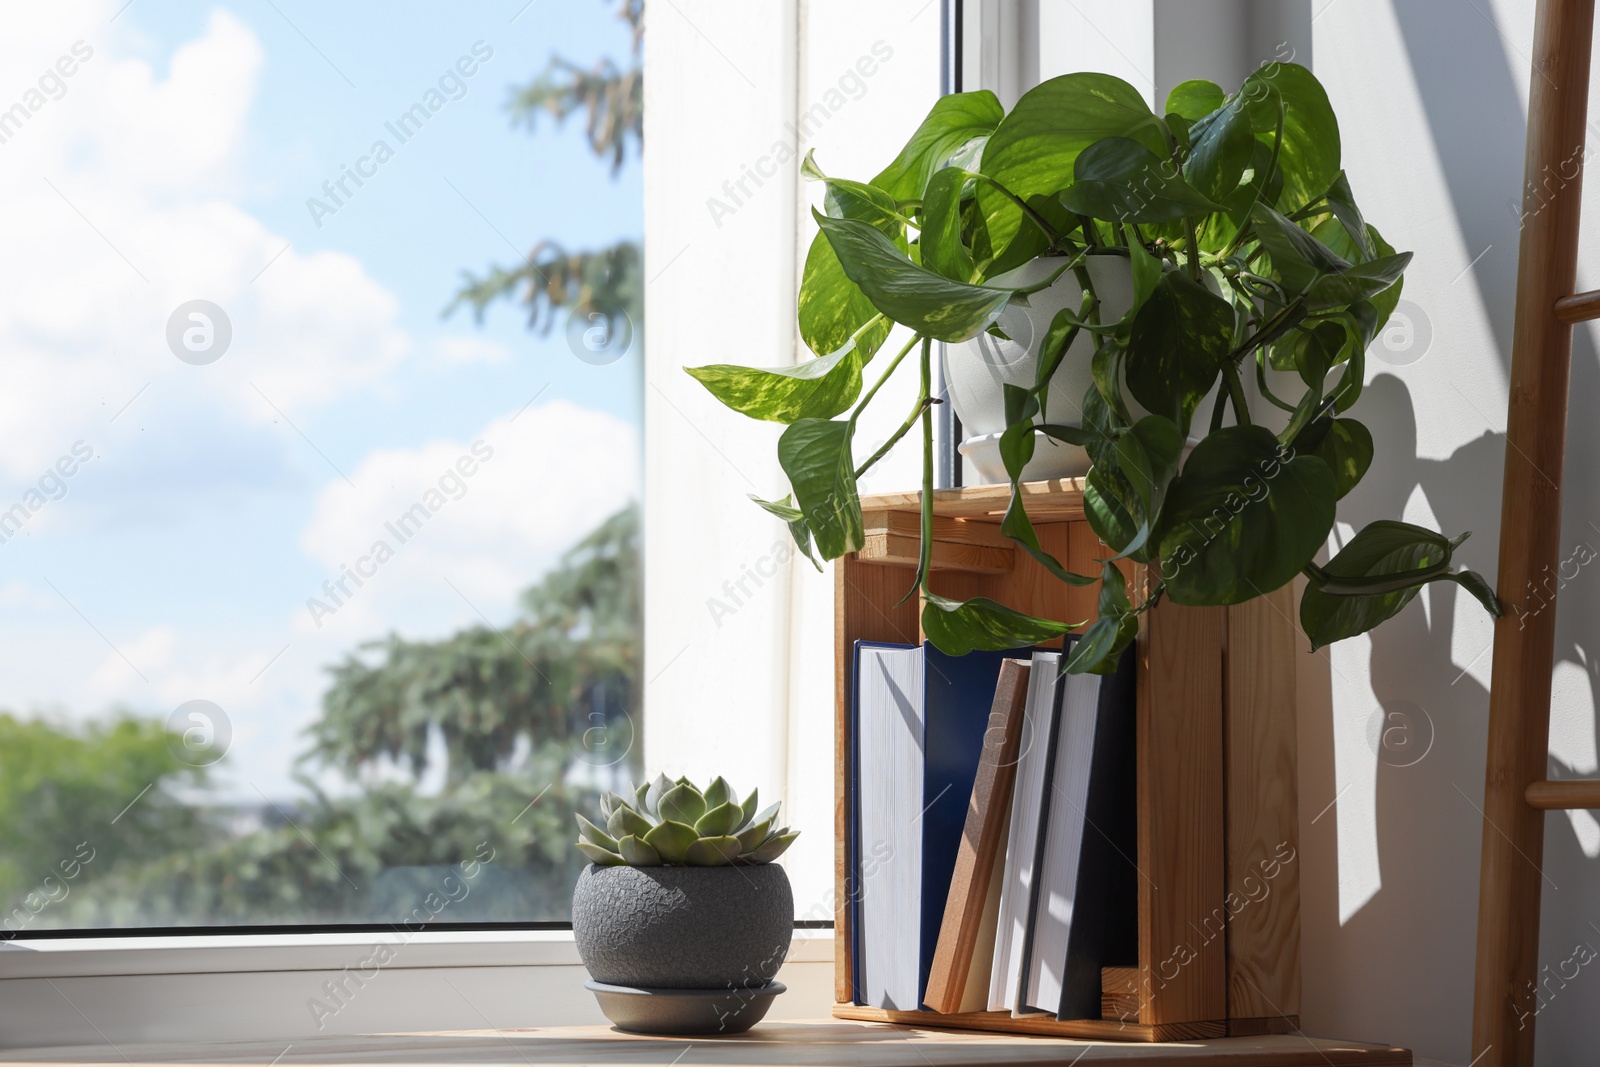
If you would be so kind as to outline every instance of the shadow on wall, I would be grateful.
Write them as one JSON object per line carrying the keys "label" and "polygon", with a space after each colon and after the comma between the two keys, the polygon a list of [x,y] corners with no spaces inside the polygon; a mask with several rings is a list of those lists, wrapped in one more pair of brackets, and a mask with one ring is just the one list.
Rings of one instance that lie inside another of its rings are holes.
{"label": "shadow on wall", "polygon": [[[1475,676],[1487,677],[1489,635],[1455,638],[1459,589],[1441,582],[1373,634],[1366,669],[1375,707],[1356,707],[1348,694],[1365,692],[1364,679],[1329,677],[1334,663],[1321,653],[1312,664],[1300,714],[1305,994],[1302,1021],[1307,1029],[1407,1043],[1421,1055],[1466,1063],[1469,1050],[1488,693]],[[1450,323],[1457,350],[1449,350],[1439,322],[1429,363],[1415,371],[1377,374],[1354,413],[1372,429],[1379,461],[1364,483],[1341,504],[1341,518],[1357,527],[1423,502],[1445,532],[1474,531],[1457,559],[1494,580],[1505,435],[1487,430],[1440,460],[1417,455],[1417,405],[1458,407],[1480,380],[1509,378],[1525,121],[1517,45],[1496,24],[1489,4],[1468,9],[1453,0],[1390,0],[1410,68],[1383,73],[1386,84],[1356,88],[1351,72],[1372,79],[1374,66],[1353,60],[1317,66],[1339,105],[1349,108],[1417,95],[1449,199],[1436,224],[1445,241],[1458,235],[1474,265],[1453,284],[1474,286],[1487,328]],[[1551,592],[1528,590],[1508,610],[1558,610],[1553,777],[1596,777],[1594,700],[1600,681],[1600,511],[1589,488],[1600,484],[1600,421],[1582,415],[1585,398],[1600,394],[1600,369],[1589,329],[1574,336],[1572,386],[1576,414],[1569,425],[1562,569],[1547,584],[1561,591],[1561,608],[1542,608]],[[1522,1005],[1537,1025],[1540,1064],[1589,1062],[1600,1035],[1600,929],[1600,825],[1583,812],[1550,816],[1546,834],[1541,986]],[[1338,836],[1367,833],[1359,817],[1337,805],[1317,816],[1343,785],[1364,779],[1363,768],[1335,767],[1335,713],[1342,737],[1356,729],[1345,717],[1361,714],[1375,772],[1375,841],[1382,886],[1341,925]],[[1503,426],[1503,402],[1479,412],[1485,425]],[[1531,28],[1533,0],[1509,6]],[[1430,294],[1413,288],[1407,298],[1425,306]],[[1436,209],[1416,203],[1413,212],[1426,220]],[[1334,680],[1347,695],[1333,709]],[[1438,254],[1414,239],[1420,256]],[[1348,654],[1337,669],[1350,674]]]}

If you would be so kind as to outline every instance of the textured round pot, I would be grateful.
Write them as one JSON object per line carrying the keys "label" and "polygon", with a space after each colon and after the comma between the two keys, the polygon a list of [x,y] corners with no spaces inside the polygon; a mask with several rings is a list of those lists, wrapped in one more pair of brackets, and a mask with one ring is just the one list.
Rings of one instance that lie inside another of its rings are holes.
{"label": "textured round pot", "polygon": [[594,981],[613,986],[694,990],[753,989],[767,985],[783,963],[793,932],[793,895],[783,868],[774,863],[753,866],[675,867],[588,866],[579,877],[573,896],[572,919],[575,941],[584,964]]}

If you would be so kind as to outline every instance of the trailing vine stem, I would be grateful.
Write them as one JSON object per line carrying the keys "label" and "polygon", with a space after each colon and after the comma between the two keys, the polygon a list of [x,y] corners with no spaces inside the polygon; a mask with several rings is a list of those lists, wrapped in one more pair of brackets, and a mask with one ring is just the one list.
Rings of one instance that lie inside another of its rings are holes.
{"label": "trailing vine stem", "polygon": [[920,526],[921,538],[917,585],[925,596],[930,593],[929,578],[933,540],[933,433],[931,396],[931,338],[923,338],[920,364],[921,376],[920,394],[923,435],[923,471],[920,507]]}

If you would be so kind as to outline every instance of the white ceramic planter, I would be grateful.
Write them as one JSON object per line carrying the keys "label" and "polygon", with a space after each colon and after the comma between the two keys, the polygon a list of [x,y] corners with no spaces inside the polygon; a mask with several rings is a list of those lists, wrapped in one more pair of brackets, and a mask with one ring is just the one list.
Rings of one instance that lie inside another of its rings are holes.
{"label": "white ceramic planter", "polygon": [[[1084,292],[1071,271],[1062,274],[1050,287],[1028,297],[1028,306],[1008,305],[995,322],[1008,340],[984,333],[968,341],[945,345],[944,371],[949,397],[962,426],[963,440],[958,448],[984,483],[1008,481],[997,443],[1005,428],[1004,385],[1031,387],[1036,378],[1038,351],[1058,311],[1079,306]],[[1073,342],[1051,380],[1047,408],[1037,422],[1080,426],[1082,399],[1093,382],[1091,364],[1094,342],[1085,330]],[[1090,255],[1086,265],[1100,303],[1099,320],[1110,323],[1126,314],[1133,302],[1131,268],[1125,255]],[[1037,436],[1034,455],[1022,474],[1024,480],[1076,477],[1086,474],[1091,464],[1085,449]],[[1022,287],[1044,281],[1065,262],[1058,258],[1040,258],[988,281],[989,285]],[[1198,420],[1208,418],[1215,391],[1200,404]],[[1129,398],[1130,414],[1137,418],[1149,413]],[[1206,286],[1216,292],[1216,283],[1207,276]]]}

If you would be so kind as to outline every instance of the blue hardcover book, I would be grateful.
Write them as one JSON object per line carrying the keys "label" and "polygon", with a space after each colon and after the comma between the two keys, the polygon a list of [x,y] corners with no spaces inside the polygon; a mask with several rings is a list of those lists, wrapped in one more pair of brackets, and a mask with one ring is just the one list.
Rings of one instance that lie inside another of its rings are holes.
{"label": "blue hardcover book", "polygon": [[853,783],[846,858],[853,876],[848,887],[854,949],[852,978],[857,1003],[898,1010],[920,1010],[958,853],[1001,663],[1018,652],[976,652],[952,658],[933,647],[857,642],[853,675],[849,768]]}

